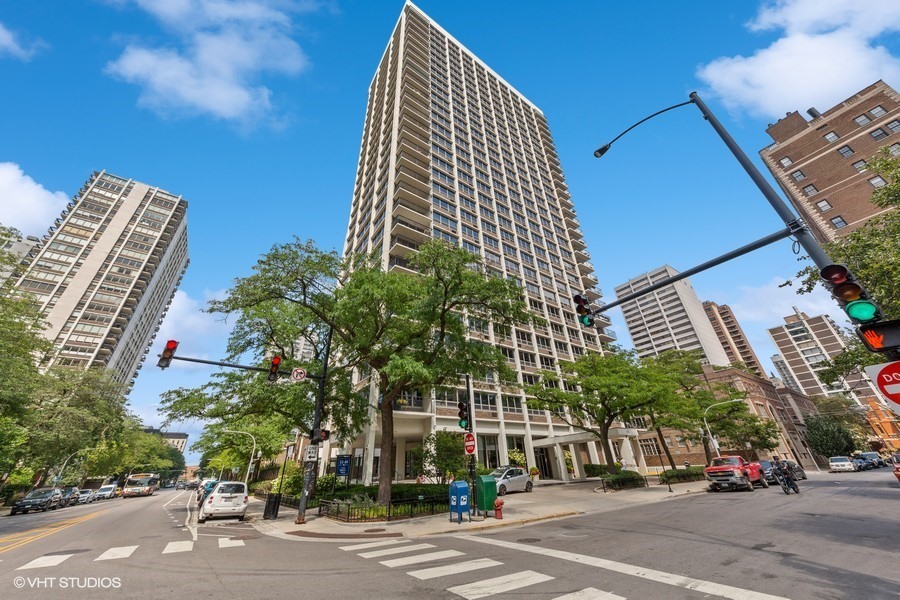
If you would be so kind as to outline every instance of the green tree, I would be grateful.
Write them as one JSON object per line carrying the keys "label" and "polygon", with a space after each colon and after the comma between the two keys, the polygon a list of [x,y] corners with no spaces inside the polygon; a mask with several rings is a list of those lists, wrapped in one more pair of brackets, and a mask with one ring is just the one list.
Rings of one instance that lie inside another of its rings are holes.
{"label": "green tree", "polygon": [[813,451],[825,457],[849,455],[857,448],[852,434],[842,423],[830,416],[811,415],[806,418],[806,439],[809,446]]}
{"label": "green tree", "polygon": [[[384,271],[380,257],[347,257],[344,261],[335,253],[318,250],[312,241],[276,245],[258,262],[252,275],[238,279],[224,300],[210,303],[210,311],[242,317],[260,308],[278,316],[289,306],[288,317],[269,320],[292,325],[296,333],[317,323],[319,334],[311,337],[321,345],[326,327],[333,331],[333,353],[341,363],[329,366],[329,382],[325,408],[331,421],[351,436],[365,424],[366,396],[360,396],[366,382],[374,386],[380,399],[381,457],[383,476],[379,478],[379,502],[390,501],[394,445],[393,406],[404,394],[456,382],[464,372],[478,378],[496,372],[509,377],[509,370],[499,349],[467,338],[467,316],[505,326],[532,321],[522,297],[521,287],[510,281],[489,276],[476,256],[460,248],[437,241],[428,241],[409,260],[409,267],[416,272]],[[281,346],[289,348],[290,335],[265,333],[254,338],[244,337],[255,346],[281,339]],[[364,378],[359,390],[336,386],[337,381],[349,382],[351,369],[358,369]],[[239,394],[226,395],[227,401],[240,405],[247,404]],[[205,407],[195,412],[207,414]]]}
{"label": "green tree", "polygon": [[774,420],[761,418],[749,413],[747,405],[742,403],[737,405],[741,409],[729,419],[722,422],[717,429],[719,436],[725,440],[726,446],[742,452],[747,448],[751,456],[748,458],[759,459],[759,451],[770,451],[776,449],[779,444],[780,431],[778,425]]}
{"label": "green tree", "polygon": [[591,433],[600,441],[606,463],[611,466],[615,461],[615,455],[610,444],[609,432],[614,422],[626,420],[646,414],[665,388],[671,384],[660,370],[644,367],[632,352],[613,347],[608,354],[588,353],[577,358],[575,362],[561,362],[562,376],[550,371],[542,371],[542,382],[526,387],[526,393],[534,397],[525,400],[529,407],[549,410],[572,427]]}
{"label": "green tree", "polygon": [[421,446],[413,449],[412,454],[413,461],[412,466],[415,472],[439,483],[448,483],[448,474],[453,474],[465,468],[466,464],[466,456],[464,450],[464,439],[461,433],[451,432],[440,430],[431,433],[425,437]]}

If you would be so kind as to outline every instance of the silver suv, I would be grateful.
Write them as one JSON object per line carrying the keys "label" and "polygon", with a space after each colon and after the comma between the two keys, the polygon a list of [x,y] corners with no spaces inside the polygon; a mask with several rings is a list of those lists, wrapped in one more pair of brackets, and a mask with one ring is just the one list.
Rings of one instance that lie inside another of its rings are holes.
{"label": "silver suv", "polygon": [[528,475],[527,470],[521,467],[506,466],[495,469],[491,474],[496,479],[498,496],[502,496],[511,491],[522,491],[531,492],[533,488],[533,483]]}

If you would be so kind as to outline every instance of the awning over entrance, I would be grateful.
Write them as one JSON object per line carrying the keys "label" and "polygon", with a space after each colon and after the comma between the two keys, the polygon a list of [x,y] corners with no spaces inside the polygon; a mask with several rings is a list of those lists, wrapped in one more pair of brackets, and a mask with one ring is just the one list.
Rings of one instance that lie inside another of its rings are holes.
{"label": "awning over entrance", "polygon": [[[591,433],[583,431],[576,433],[552,436],[544,438],[534,438],[532,442],[534,447],[551,447],[558,444],[560,445],[591,442],[599,441],[598,437]],[[627,428],[611,428],[609,432],[610,439],[617,439],[625,437],[637,437],[639,432],[635,429]]]}

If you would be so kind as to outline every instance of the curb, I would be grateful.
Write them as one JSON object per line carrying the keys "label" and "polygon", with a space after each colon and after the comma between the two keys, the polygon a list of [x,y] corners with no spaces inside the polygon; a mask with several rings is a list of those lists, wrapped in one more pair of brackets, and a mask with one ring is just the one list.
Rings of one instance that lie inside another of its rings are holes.
{"label": "curb", "polygon": [[517,520],[500,520],[503,521],[477,527],[470,527],[463,529],[450,529],[441,531],[425,533],[415,537],[425,537],[435,535],[458,534],[473,531],[481,531],[508,526],[523,525],[542,521],[565,518],[587,514],[586,512],[570,511]]}

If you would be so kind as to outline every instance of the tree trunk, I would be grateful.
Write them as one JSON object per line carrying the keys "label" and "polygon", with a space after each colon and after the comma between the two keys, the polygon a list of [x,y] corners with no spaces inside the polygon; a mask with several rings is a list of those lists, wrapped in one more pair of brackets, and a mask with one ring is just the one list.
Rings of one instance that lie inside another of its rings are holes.
{"label": "tree trunk", "polygon": [[709,438],[705,436],[702,439],[703,443],[704,451],[706,459],[706,464],[707,466],[711,464],[712,459],[710,447]]}
{"label": "tree trunk", "polygon": [[394,467],[393,446],[394,441],[393,420],[393,394],[384,394],[381,409],[381,451],[379,463],[379,471],[378,502],[387,504],[391,499],[391,490]]}
{"label": "tree trunk", "polygon": [[604,423],[601,427],[600,434],[601,444],[603,448],[604,457],[608,466],[612,466],[616,463],[615,457],[615,453],[613,452],[609,437],[609,432],[612,422]]}
{"label": "tree trunk", "polygon": [[655,430],[658,436],[658,440],[665,454],[672,469],[677,469],[675,462],[670,450],[665,442],[660,428],[656,426]]}

